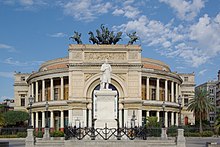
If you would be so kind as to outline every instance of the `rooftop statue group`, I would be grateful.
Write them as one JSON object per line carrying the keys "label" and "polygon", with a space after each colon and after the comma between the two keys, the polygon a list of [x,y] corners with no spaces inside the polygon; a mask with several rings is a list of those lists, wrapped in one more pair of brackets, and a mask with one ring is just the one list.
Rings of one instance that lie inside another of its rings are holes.
{"label": "rooftop statue group", "polygon": [[[101,27],[100,25],[101,30],[97,29],[96,32],[97,35],[95,36],[93,32],[91,30],[88,34],[90,35],[89,40],[91,43],[96,44],[114,44],[114,45],[123,38],[121,38],[122,32],[119,32],[115,34],[114,33],[113,31],[109,31],[109,29],[102,24]],[[134,33],[128,34],[127,35],[130,39],[128,43],[128,45],[131,45],[138,40],[139,40],[139,38],[136,34],[136,32],[132,32]],[[72,40],[77,42],[77,44],[82,44],[81,37],[81,33],[79,33],[75,31],[74,30],[74,35],[69,38],[72,39]]]}

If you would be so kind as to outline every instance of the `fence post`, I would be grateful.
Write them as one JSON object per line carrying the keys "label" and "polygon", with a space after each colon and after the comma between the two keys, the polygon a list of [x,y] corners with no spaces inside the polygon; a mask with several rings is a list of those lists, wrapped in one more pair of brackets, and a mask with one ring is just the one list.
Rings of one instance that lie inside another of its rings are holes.
{"label": "fence post", "polygon": [[177,147],[186,147],[186,141],[184,135],[184,129],[178,129],[177,143]]}
{"label": "fence post", "polygon": [[34,147],[34,144],[35,142],[33,133],[34,129],[32,128],[28,128],[27,131],[27,136],[25,142],[25,147]]}

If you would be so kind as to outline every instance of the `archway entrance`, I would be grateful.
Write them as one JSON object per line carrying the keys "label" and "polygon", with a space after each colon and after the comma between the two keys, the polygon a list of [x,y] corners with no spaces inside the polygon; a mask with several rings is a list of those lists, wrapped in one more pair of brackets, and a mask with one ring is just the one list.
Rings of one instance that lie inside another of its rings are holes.
{"label": "archway entrance", "polygon": [[[100,85],[98,85],[93,89],[92,96],[92,127],[99,127],[100,121],[103,121],[101,122],[102,124],[104,123],[108,125],[109,126],[111,126],[111,124],[116,124],[113,126],[117,127],[119,127],[119,93],[117,89],[114,85],[110,84],[109,85],[109,91],[108,89],[102,90],[100,90]],[[109,93],[114,95],[109,97]],[[99,94],[102,93],[101,95]],[[104,94],[106,93],[107,95]],[[105,95],[102,95],[103,94]],[[117,126],[116,125],[117,123]],[[103,126],[104,128],[104,125]]]}

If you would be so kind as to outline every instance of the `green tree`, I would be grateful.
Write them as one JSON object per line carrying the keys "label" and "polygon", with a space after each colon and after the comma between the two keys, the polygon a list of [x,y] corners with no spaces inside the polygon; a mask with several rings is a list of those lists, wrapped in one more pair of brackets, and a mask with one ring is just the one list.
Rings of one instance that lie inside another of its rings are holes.
{"label": "green tree", "polygon": [[159,127],[160,125],[160,124],[157,120],[159,119],[156,117],[150,116],[152,117],[147,117],[146,120],[146,127]]}
{"label": "green tree", "polygon": [[217,134],[220,134],[220,109],[218,109],[217,114],[214,125],[215,131]]}
{"label": "green tree", "polygon": [[19,111],[9,111],[5,113],[4,112],[5,125],[19,125],[25,123],[23,122],[29,119],[29,114],[27,112]]}
{"label": "green tree", "polygon": [[210,111],[214,110],[214,105],[212,103],[211,99],[209,99],[207,91],[201,88],[201,89],[196,90],[195,94],[195,98],[190,100],[187,110],[189,111],[193,111],[195,115],[199,115],[199,123],[200,133],[204,132],[203,131],[202,124],[202,114],[206,113]]}

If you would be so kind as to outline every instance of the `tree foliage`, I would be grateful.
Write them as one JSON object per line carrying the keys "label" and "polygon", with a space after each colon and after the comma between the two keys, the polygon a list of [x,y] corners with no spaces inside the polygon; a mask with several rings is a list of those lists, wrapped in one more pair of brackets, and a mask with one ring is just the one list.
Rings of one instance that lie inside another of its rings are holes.
{"label": "tree foliage", "polygon": [[206,113],[210,111],[214,110],[214,105],[212,103],[211,99],[209,99],[207,91],[203,89],[198,89],[195,94],[195,98],[190,100],[187,110],[189,111],[193,111],[195,113],[193,114],[199,115],[200,127],[200,133],[204,132],[203,131],[202,124],[202,114]]}
{"label": "tree foliage", "polygon": [[160,125],[159,121],[158,123],[158,118],[156,117],[150,116],[152,117],[148,117],[146,118],[147,120],[146,127],[159,127]]}
{"label": "tree foliage", "polygon": [[215,132],[218,134],[220,134],[220,109],[218,109],[217,114],[217,116],[214,124]]}
{"label": "tree foliage", "polygon": [[29,114],[27,112],[19,111],[9,111],[5,113],[4,112],[5,125],[16,125],[21,124],[25,121],[29,119]]}

